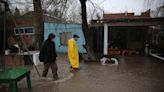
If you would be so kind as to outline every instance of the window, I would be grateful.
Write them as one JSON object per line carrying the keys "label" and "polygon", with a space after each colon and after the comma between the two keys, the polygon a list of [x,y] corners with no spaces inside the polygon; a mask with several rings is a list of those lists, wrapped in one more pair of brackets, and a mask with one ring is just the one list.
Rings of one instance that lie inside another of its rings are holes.
{"label": "window", "polygon": [[66,42],[68,42],[68,38],[69,40],[72,36],[71,32],[62,32],[64,33],[60,33],[60,44],[65,46],[69,43]]}
{"label": "window", "polygon": [[24,33],[23,30],[24,29],[15,29],[15,33],[17,34],[21,34]]}
{"label": "window", "polygon": [[34,28],[32,27],[23,27],[19,28],[15,28],[14,31],[16,35],[30,35],[34,34]]}
{"label": "window", "polygon": [[34,32],[33,33],[33,28],[25,28],[25,33],[28,34],[33,34]]}

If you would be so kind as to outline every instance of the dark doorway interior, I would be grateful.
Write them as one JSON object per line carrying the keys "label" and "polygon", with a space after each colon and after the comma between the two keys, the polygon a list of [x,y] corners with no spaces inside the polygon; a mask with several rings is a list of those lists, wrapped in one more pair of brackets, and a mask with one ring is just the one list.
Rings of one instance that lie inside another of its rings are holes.
{"label": "dark doorway interior", "polygon": [[108,34],[110,36],[108,36],[109,49],[112,50],[113,50],[113,49],[118,51],[118,53],[115,53],[120,55],[123,51],[128,50],[130,53],[130,51],[134,51],[135,52],[136,50],[136,53],[143,53],[146,39],[146,36],[148,28],[144,26],[136,27],[138,26],[119,26],[115,27],[109,27]]}

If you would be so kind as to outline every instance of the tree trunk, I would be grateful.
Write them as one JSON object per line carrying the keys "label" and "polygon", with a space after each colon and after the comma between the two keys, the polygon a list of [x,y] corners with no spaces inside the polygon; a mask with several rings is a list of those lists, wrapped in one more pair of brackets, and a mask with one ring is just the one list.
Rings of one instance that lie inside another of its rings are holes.
{"label": "tree trunk", "polygon": [[86,7],[86,1],[88,0],[80,0],[82,12],[82,29],[86,40],[86,44],[85,47],[87,51],[88,55],[90,59],[95,59],[95,54],[94,56],[93,49],[91,47],[91,45],[90,45],[92,41],[91,41],[90,37],[91,35],[89,31],[87,20]]}
{"label": "tree trunk", "polygon": [[41,46],[44,39],[44,26],[42,12],[41,1],[39,0],[33,0],[34,12],[34,22],[35,20],[34,25],[35,27],[34,34],[35,32],[34,39],[35,40],[34,43],[36,49],[40,49]]}

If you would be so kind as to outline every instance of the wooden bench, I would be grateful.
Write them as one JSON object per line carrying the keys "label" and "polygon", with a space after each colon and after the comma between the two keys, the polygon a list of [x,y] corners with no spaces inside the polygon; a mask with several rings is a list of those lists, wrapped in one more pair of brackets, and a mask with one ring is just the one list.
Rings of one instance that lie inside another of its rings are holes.
{"label": "wooden bench", "polygon": [[31,88],[31,84],[30,73],[30,69],[28,68],[11,68],[13,69],[8,69],[0,70],[0,83],[5,83],[9,84],[11,92],[18,92],[17,82],[26,77],[27,84],[28,88]]}
{"label": "wooden bench", "polygon": [[109,48],[108,51],[109,55],[120,55],[121,54],[121,50],[119,49],[113,49]]}
{"label": "wooden bench", "polygon": [[123,49],[122,51],[122,55],[128,55],[129,56],[134,55],[138,55],[139,53],[139,51],[130,49]]}

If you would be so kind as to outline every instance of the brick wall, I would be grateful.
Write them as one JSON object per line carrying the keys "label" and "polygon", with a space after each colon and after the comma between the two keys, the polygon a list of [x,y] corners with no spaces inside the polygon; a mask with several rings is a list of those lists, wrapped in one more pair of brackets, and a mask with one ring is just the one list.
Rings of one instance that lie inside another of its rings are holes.
{"label": "brick wall", "polygon": [[34,19],[32,18],[25,18],[27,19],[24,18],[22,19],[17,19],[16,22],[19,27],[27,27],[35,25],[34,24]]}

